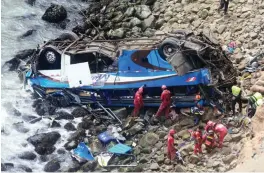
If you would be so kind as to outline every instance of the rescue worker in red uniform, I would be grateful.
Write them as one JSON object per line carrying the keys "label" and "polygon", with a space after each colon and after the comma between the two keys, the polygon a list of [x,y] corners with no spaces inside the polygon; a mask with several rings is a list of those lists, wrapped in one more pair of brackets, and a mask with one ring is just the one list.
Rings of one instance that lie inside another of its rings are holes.
{"label": "rescue worker in red uniform", "polygon": [[218,137],[218,143],[219,143],[218,147],[221,148],[222,148],[223,143],[225,135],[226,136],[228,132],[228,131],[226,127],[222,124],[220,124],[210,121],[208,121],[206,126],[205,129],[206,132],[209,132],[209,130],[213,130],[214,132]]}
{"label": "rescue worker in red uniform", "polygon": [[194,154],[202,153],[202,148],[203,140],[202,131],[203,127],[201,126],[199,126],[196,131],[193,132],[192,136],[195,140]]}
{"label": "rescue worker in red uniform", "polygon": [[215,136],[213,130],[209,130],[207,134],[205,134],[203,138],[205,138],[203,140],[205,141],[205,145],[207,150],[212,150],[215,146],[216,145],[215,142]]}
{"label": "rescue worker in red uniform", "polygon": [[138,117],[138,116],[140,112],[141,108],[143,108],[144,105],[143,100],[143,95],[142,97],[143,91],[143,87],[140,87],[136,93],[134,99],[134,110],[132,116],[137,117]]}
{"label": "rescue worker in red uniform", "polygon": [[174,160],[176,156],[176,152],[177,150],[174,146],[174,134],[176,133],[174,129],[171,129],[169,132],[168,136],[167,147],[168,157],[170,160],[170,161]]}
{"label": "rescue worker in red uniform", "polygon": [[168,89],[167,91],[167,87],[165,85],[161,85],[163,86],[161,87],[163,91],[161,95],[161,98],[162,102],[159,108],[157,113],[156,113],[155,117],[157,117],[162,116],[160,115],[164,112],[167,119],[171,118],[169,116],[169,115],[171,100],[171,93]]}

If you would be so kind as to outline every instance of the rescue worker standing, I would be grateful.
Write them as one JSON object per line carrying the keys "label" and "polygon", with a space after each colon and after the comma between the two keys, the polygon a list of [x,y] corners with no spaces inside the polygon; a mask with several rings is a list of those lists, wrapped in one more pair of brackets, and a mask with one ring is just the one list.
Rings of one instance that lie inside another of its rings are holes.
{"label": "rescue worker standing", "polygon": [[257,92],[255,94],[249,97],[248,102],[248,106],[252,107],[249,109],[252,111],[248,111],[248,116],[251,118],[254,116],[256,111],[257,107],[263,104],[263,100],[262,102],[263,97],[261,93]]}
{"label": "rescue worker standing", "polygon": [[172,129],[169,131],[167,145],[167,149],[168,159],[170,159],[170,161],[174,160],[176,156],[176,152],[177,150],[174,146],[174,134],[176,133],[174,129]]}
{"label": "rescue worker standing", "polygon": [[163,86],[161,87],[163,91],[161,95],[161,98],[162,102],[159,108],[157,114],[156,112],[155,118],[159,117],[164,112],[167,119],[171,118],[169,116],[169,115],[171,100],[171,93],[167,88],[165,85],[161,85]]}
{"label": "rescue worker standing", "polygon": [[224,12],[225,16],[227,13],[229,2],[229,0],[220,0],[220,5],[218,9],[218,11],[219,13],[221,9],[224,8]]}
{"label": "rescue worker standing", "polygon": [[203,140],[202,131],[203,127],[201,126],[199,126],[196,130],[192,135],[192,136],[195,140],[194,154],[202,153],[202,148]]}
{"label": "rescue worker standing", "polygon": [[242,110],[242,103],[241,96],[242,92],[241,88],[240,88],[236,86],[232,86],[232,96],[233,94],[232,101],[232,107],[233,115],[235,115],[235,106],[237,102],[239,105],[239,111],[241,114]]}
{"label": "rescue worker standing", "polygon": [[191,113],[194,114],[195,118],[194,122],[196,126],[197,125],[198,125],[200,121],[201,117],[204,113],[203,100],[201,100],[201,97],[199,93],[197,96],[196,94],[196,106],[191,108]]}
{"label": "rescue worker standing", "polygon": [[224,139],[224,138],[227,134],[228,130],[227,129],[223,124],[219,124],[211,121],[208,121],[206,126],[205,129],[206,132],[209,132],[209,130],[213,130],[214,132],[218,137],[218,143],[219,143],[218,147],[221,148],[222,148],[223,143]]}
{"label": "rescue worker standing", "polygon": [[143,108],[144,105],[143,100],[143,95],[142,97],[143,91],[143,87],[140,87],[136,93],[134,99],[134,109],[132,115],[132,116],[137,117],[138,117],[140,112],[141,108]]}

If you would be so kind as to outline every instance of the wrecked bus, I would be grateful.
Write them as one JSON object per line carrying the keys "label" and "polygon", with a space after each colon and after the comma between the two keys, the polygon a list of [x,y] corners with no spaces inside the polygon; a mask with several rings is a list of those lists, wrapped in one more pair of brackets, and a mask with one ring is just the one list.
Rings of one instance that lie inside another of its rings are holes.
{"label": "wrecked bus", "polygon": [[27,71],[25,81],[34,93],[43,98],[51,95],[61,107],[76,103],[81,104],[88,104],[98,102],[105,106],[133,106],[133,98],[136,91],[139,87],[144,86],[144,106],[160,106],[161,85],[166,85],[172,93],[173,106],[178,107],[190,107],[195,105],[195,95],[200,92],[206,104],[208,101],[221,99],[226,92],[226,88],[231,86],[235,82],[236,72],[227,56],[223,52],[220,45],[216,41],[205,34],[196,35],[192,32],[178,30],[174,33],[157,35],[153,38],[140,38],[116,40],[98,40],[85,37],[80,38],[73,33],[67,33],[63,34],[58,38],[47,42],[37,49],[36,53],[32,57],[30,63],[30,69]]}

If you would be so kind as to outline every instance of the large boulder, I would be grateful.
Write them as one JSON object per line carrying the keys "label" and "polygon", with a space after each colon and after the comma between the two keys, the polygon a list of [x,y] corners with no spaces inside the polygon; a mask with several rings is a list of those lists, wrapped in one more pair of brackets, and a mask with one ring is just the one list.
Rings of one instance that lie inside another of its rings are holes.
{"label": "large boulder", "polygon": [[129,134],[130,135],[132,136],[142,131],[144,126],[144,124],[139,122],[140,123],[137,123],[129,129],[127,131]]}
{"label": "large boulder", "polygon": [[135,16],[139,18],[139,19],[143,19],[142,20],[147,18],[151,15],[151,11],[149,7],[146,5],[138,5],[140,6],[136,6],[135,9]]}
{"label": "large boulder", "polygon": [[140,139],[139,144],[140,146],[144,148],[148,147],[152,147],[158,142],[159,138],[160,137],[156,134],[151,132],[146,134]]}
{"label": "large boulder", "polygon": [[63,6],[54,4],[50,4],[52,5],[47,9],[42,17],[42,19],[48,22],[53,23],[58,23],[62,21],[67,18],[67,12]]}
{"label": "large boulder", "polygon": [[53,146],[61,136],[58,132],[51,132],[47,133],[43,133],[37,134],[28,138],[27,141],[33,145],[35,146],[35,151],[39,154],[41,155],[50,154],[55,150],[55,147]]}
{"label": "large boulder", "polygon": [[124,38],[125,34],[125,30],[123,28],[119,28],[114,30],[112,28],[107,34],[109,38],[114,39],[119,39]]}
{"label": "large boulder", "polygon": [[126,13],[125,11],[124,16],[129,17],[133,16],[135,12],[135,8],[133,7],[129,7],[128,9],[127,7]]}
{"label": "large boulder", "polygon": [[222,158],[222,160],[225,164],[229,164],[238,157],[235,156],[237,155],[231,154],[227,156]]}
{"label": "large boulder", "polygon": [[58,160],[54,159],[50,161],[44,166],[44,171],[47,172],[55,172],[60,169],[60,162]]}
{"label": "large boulder", "polygon": [[138,26],[142,25],[141,24],[141,20],[137,19],[139,18],[134,17],[129,21],[131,22],[129,22],[131,27]]}
{"label": "large boulder", "polygon": [[19,60],[23,60],[25,61],[34,53],[35,49],[24,49],[26,50],[19,51],[15,56],[15,57],[5,63],[9,68],[10,71],[12,71],[16,70],[19,66],[21,61]]}

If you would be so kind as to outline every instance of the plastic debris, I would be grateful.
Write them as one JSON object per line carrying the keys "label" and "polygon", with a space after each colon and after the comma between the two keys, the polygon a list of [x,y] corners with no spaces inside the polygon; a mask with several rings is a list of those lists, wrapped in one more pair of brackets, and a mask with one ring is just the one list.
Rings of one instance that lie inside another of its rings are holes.
{"label": "plastic debris", "polygon": [[101,153],[101,154],[97,156],[99,165],[103,167],[107,166],[109,161],[110,161],[111,157],[112,159],[113,154],[107,153]]}
{"label": "plastic debris", "polygon": [[72,157],[76,158],[76,160],[78,160],[80,162],[92,161],[95,160],[91,152],[90,153],[90,148],[87,147],[84,142],[83,142],[79,143],[79,144],[76,149],[72,150]]}

